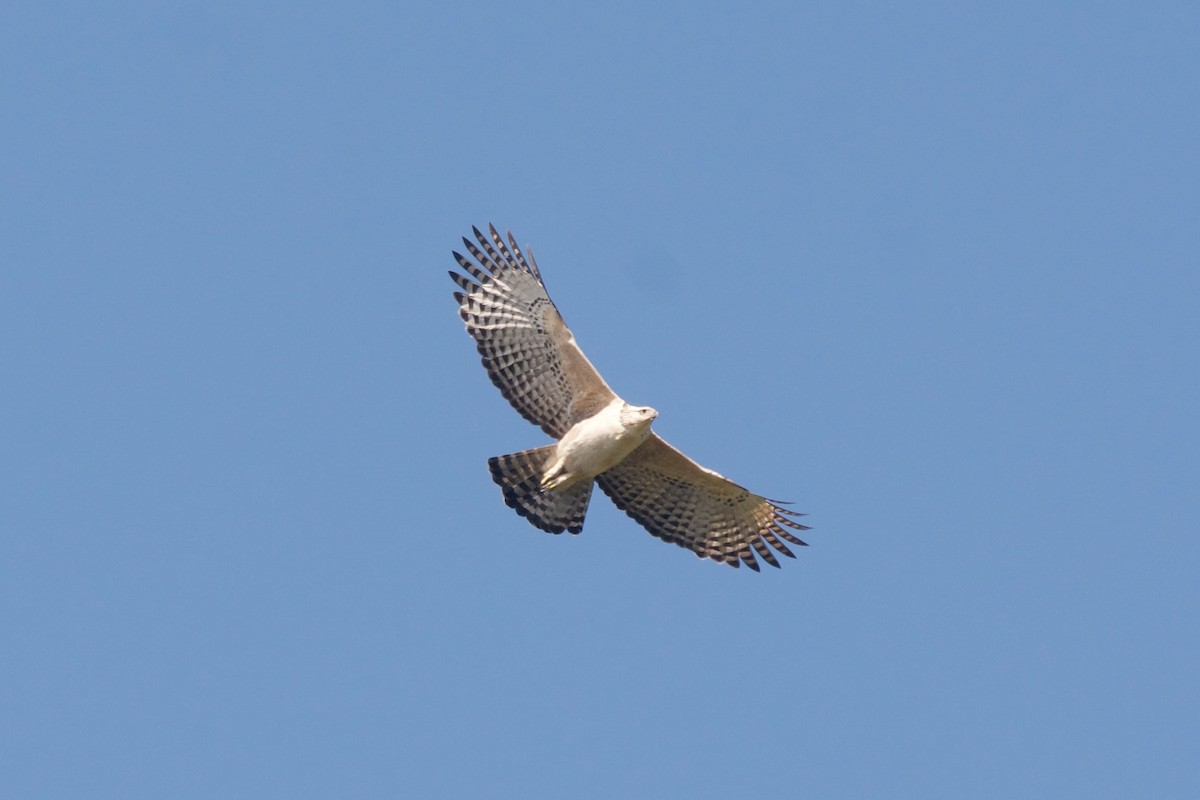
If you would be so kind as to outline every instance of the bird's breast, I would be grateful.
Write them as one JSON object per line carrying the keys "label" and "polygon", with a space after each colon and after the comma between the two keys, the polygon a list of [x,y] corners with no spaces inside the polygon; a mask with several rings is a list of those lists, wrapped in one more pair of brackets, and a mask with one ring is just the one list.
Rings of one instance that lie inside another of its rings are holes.
{"label": "bird's breast", "polygon": [[571,474],[591,478],[616,466],[645,440],[648,430],[638,430],[627,428],[621,424],[619,415],[606,413],[608,409],[573,426],[557,445],[556,453]]}

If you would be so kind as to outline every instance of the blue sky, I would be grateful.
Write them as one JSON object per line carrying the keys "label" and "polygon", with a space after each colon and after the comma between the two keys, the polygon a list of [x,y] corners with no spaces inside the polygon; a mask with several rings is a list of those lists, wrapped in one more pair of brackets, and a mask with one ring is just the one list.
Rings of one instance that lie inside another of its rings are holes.
{"label": "blue sky", "polygon": [[[1200,12],[1193,3],[825,4],[612,3],[587,6],[444,4],[8,3],[0,10],[0,383],[0,760],[3,797],[1195,797],[1200,790],[1200,513],[1200,244]],[[704,464],[809,513],[811,546],[777,572],[732,571],[656,541],[597,495],[581,537],[542,535],[505,507],[485,468],[486,457],[546,443],[492,388],[456,315],[446,271],[460,236],[490,220],[534,247],[551,294],[588,355],[622,397],[660,409],[656,431]]]}

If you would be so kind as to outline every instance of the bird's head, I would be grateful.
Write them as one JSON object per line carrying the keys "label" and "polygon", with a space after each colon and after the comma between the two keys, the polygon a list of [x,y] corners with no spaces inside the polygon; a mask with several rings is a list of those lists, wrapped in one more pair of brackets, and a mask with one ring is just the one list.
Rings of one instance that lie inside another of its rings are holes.
{"label": "bird's head", "polygon": [[621,421],[624,426],[630,428],[638,428],[647,429],[658,415],[658,413],[654,408],[648,407],[642,407],[625,404],[621,414]]}

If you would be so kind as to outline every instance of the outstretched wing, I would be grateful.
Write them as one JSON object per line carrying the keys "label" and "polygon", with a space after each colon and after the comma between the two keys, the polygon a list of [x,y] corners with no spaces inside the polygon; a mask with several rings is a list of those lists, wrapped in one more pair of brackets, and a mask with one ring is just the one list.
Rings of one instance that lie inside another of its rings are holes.
{"label": "outstretched wing", "polygon": [[742,563],[758,572],[759,566],[751,549],[774,567],[781,566],[768,544],[785,556],[795,557],[781,539],[800,545],[807,544],[783,528],[805,530],[809,528],[788,518],[800,515],[751,492],[693,461],[653,434],[622,462],[596,479],[602,489],[616,505],[657,537],[689,549],[698,555],[737,567]]}
{"label": "outstretched wing", "polygon": [[493,226],[489,226],[490,240],[473,227],[478,245],[464,237],[463,242],[475,262],[454,251],[455,259],[470,278],[451,270],[450,275],[463,291],[454,293],[467,329],[474,338],[483,363],[492,381],[520,414],[555,438],[561,438],[574,423],[593,415],[616,397],[580,349],[547,293],[531,250],[527,260],[510,232],[507,245]]}

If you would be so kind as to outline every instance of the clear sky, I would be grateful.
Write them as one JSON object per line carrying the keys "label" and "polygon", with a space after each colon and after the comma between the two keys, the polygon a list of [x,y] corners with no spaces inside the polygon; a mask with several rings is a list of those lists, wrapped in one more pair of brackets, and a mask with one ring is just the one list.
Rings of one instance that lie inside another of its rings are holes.
{"label": "clear sky", "polygon": [[[1192,798],[1200,796],[1200,12],[1196,3],[615,3],[5,3],[0,23],[0,796],[15,798],[621,797]],[[808,513],[810,546],[780,570],[734,571],[653,539],[597,493],[582,536],[543,535],[505,507],[484,466],[488,457],[546,443],[493,389],[456,314],[447,272],[460,236],[490,220],[535,249],[551,294],[589,357],[622,397],[661,410],[655,430],[705,465]]]}

